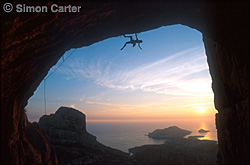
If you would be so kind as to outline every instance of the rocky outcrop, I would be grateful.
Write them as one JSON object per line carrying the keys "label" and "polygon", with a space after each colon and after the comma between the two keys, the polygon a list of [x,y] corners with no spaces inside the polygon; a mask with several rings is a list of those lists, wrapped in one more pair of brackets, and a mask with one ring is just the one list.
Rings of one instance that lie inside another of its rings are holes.
{"label": "rocky outcrop", "polygon": [[81,112],[72,108],[64,107],[60,107],[55,114],[47,115],[42,116],[39,120],[39,125],[43,131],[47,134],[50,140],[51,144],[55,150],[59,163],[63,165],[66,164],[78,165],[82,164],[86,165],[91,164],[91,165],[96,164],[131,164],[132,162],[130,159],[128,154],[118,150],[105,146],[100,143],[96,141],[96,137],[90,134],[86,130],[86,126],[85,115]]}
{"label": "rocky outcrop", "polygon": [[174,126],[170,126],[170,127],[163,129],[157,129],[147,135],[151,138],[158,139],[175,138],[182,138],[187,135],[191,134],[193,132],[186,130],[178,128],[180,127]]}
{"label": "rocky outcrop", "polygon": [[[89,0],[78,2],[70,1],[70,5],[82,6],[80,13],[17,13],[14,11],[10,13],[5,13],[1,9],[1,132],[1,149],[2,157],[1,164],[9,163],[14,164],[28,159],[26,152],[30,150],[31,145],[27,144],[27,136],[24,130],[19,127],[26,128],[21,119],[26,115],[22,111],[27,104],[28,100],[33,94],[50,69],[66,51],[72,48],[77,48],[90,45],[108,38],[130,33],[136,33],[154,29],[163,26],[178,24],[186,25],[199,31],[203,34],[203,39],[206,51],[210,73],[213,81],[212,87],[214,92],[215,106],[219,113],[216,116],[216,124],[218,132],[219,153],[218,156],[219,163],[225,164],[230,163],[238,164],[243,163],[249,164],[249,67],[249,44],[248,3],[228,1],[224,3],[217,1],[202,1],[199,3],[176,1],[149,1],[145,2],[141,1],[132,2],[108,1],[103,1],[99,3]],[[41,164],[42,162],[35,159],[37,152],[30,152],[29,158],[35,164]],[[50,6],[52,2],[39,2],[27,2],[28,5],[41,5]],[[58,5],[69,5],[63,2],[59,2]],[[0,2],[1,6],[5,2]],[[15,6],[18,2],[13,3]]]}
{"label": "rocky outcrop", "polygon": [[40,118],[38,123],[40,127],[49,137],[51,142],[56,143],[62,144],[65,143],[71,143],[73,144],[78,143],[82,143],[89,142],[87,143],[96,142],[96,137],[90,134],[86,131],[86,126],[85,115],[81,112],[72,108],[64,107],[60,107],[56,112],[55,114],[45,115]]}

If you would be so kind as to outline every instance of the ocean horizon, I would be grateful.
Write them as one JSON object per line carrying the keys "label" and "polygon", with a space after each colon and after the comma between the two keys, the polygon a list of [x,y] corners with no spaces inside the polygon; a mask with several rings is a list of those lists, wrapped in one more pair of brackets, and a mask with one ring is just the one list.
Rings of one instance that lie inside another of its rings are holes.
{"label": "ocean horizon", "polygon": [[[193,120],[179,119],[181,120],[165,119],[167,120],[151,121],[118,121],[120,120],[114,121],[87,121],[86,125],[87,127],[87,131],[91,134],[97,137],[97,141],[107,146],[126,152],[129,150],[127,149],[148,144],[163,144],[165,140],[159,140],[153,139],[147,136],[149,132],[152,132],[156,129],[162,129],[167,128],[171,126],[177,126],[182,129],[193,131],[190,135],[185,136],[186,139],[189,136],[205,136],[197,139],[204,140],[213,140],[217,141],[217,131],[215,125],[215,120]],[[198,133],[199,128],[200,129],[210,130],[208,133]]]}

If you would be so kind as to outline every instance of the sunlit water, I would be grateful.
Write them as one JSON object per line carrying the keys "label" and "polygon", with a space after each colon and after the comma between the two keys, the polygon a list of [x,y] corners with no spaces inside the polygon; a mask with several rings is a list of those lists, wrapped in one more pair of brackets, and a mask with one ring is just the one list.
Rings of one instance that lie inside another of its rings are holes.
{"label": "sunlit water", "polygon": [[[165,140],[155,140],[146,136],[150,132],[154,131],[156,129],[161,129],[166,128],[170,126],[177,126],[180,128],[188,130],[193,132],[187,136],[206,136],[198,139],[215,140],[217,141],[217,134],[214,121],[203,121],[173,120],[169,121],[139,122],[87,122],[87,128],[88,132],[96,136],[98,141],[107,146],[121,150],[128,153],[128,149],[137,146],[148,144],[163,144]],[[211,131],[207,133],[198,133],[199,128]]]}

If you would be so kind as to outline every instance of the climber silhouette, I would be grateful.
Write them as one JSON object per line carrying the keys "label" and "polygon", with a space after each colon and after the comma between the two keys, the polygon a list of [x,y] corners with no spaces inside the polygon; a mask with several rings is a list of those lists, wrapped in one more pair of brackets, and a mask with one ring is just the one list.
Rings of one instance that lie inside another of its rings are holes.
{"label": "climber silhouette", "polygon": [[130,38],[130,41],[126,42],[122,48],[120,49],[123,50],[126,46],[128,44],[132,44],[134,48],[135,47],[137,43],[138,45],[138,46],[142,51],[141,45],[140,47],[140,43],[144,42],[143,41],[138,39],[137,34],[135,34],[136,40],[134,40],[132,36],[130,36],[122,35],[126,38]]}

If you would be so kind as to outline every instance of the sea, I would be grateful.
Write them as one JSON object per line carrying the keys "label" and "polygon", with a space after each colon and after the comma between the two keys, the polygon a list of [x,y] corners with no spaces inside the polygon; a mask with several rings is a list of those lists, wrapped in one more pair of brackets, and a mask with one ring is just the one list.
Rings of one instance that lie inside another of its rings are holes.
{"label": "sea", "polygon": [[[127,149],[148,144],[163,144],[165,140],[157,140],[150,138],[147,136],[149,132],[153,132],[156,129],[162,129],[167,128],[170,126],[177,126],[182,129],[188,130],[193,132],[191,134],[184,137],[185,139],[189,136],[205,136],[197,139],[204,140],[213,140],[217,141],[217,133],[214,120],[187,120],[182,119],[178,120],[174,120],[144,121],[87,121],[87,131],[91,134],[97,137],[97,141],[107,146],[126,152],[129,150]],[[201,129],[209,130],[209,133],[199,133],[198,130]]]}

